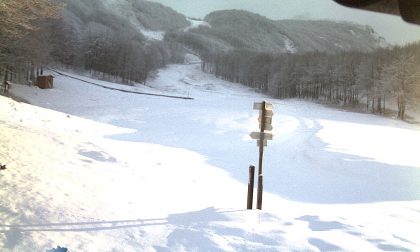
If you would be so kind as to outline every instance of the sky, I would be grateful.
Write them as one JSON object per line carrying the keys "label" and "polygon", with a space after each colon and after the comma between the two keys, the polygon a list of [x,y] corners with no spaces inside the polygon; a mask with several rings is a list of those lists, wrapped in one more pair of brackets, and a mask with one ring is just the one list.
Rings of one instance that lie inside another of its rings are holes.
{"label": "sky", "polygon": [[257,13],[272,19],[290,19],[294,18],[305,19],[327,19],[349,21],[365,25],[369,25],[373,27],[377,33],[384,37],[388,43],[402,45],[414,41],[420,40],[420,25],[412,25],[405,22],[399,17],[390,15],[371,12],[344,7],[331,0],[235,0],[150,0],[155,2],[159,2],[174,9],[179,12],[189,17],[203,18],[207,14],[215,10],[232,9],[241,9]]}

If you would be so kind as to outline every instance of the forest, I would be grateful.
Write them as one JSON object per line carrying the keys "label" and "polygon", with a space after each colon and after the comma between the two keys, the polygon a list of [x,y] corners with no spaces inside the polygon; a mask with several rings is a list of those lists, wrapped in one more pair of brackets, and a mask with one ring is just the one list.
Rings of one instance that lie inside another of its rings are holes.
{"label": "forest", "polygon": [[328,20],[273,20],[251,12],[236,10],[226,10],[222,11],[216,11],[209,14],[203,20],[208,24],[186,31],[188,32],[175,30],[168,34],[171,38],[182,43],[187,44],[193,48],[204,48],[209,51],[224,51],[237,49],[271,53],[301,53],[317,51],[337,52],[348,51],[359,51],[366,52],[371,51],[385,44],[383,38],[378,34],[368,25],[363,25],[347,22],[340,22]]}
{"label": "forest", "polygon": [[382,114],[386,112],[387,104],[397,104],[397,117],[404,120],[407,108],[419,108],[420,94],[420,42],[401,46],[378,49],[371,52],[343,52],[339,53],[315,52],[299,54],[271,54],[240,50],[218,53],[203,53],[202,70],[215,75],[220,78],[233,82],[237,82],[262,91],[279,98],[297,98],[323,102],[343,106],[360,107],[362,103],[368,112]]}

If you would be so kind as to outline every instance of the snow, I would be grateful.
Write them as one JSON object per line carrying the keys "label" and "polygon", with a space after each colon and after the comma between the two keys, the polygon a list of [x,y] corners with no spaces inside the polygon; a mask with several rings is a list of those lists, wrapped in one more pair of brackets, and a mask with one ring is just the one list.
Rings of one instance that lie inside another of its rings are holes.
{"label": "snow", "polygon": [[110,10],[115,10],[122,14],[119,14],[125,16],[128,22],[132,25],[138,29],[138,31],[142,33],[146,39],[151,40],[155,40],[162,41],[165,35],[165,31],[156,30],[152,30],[146,29],[136,16],[132,9],[129,7],[131,6],[124,3],[118,1],[112,0],[103,2],[107,5]]}
{"label": "snow", "polygon": [[211,27],[211,26],[208,22],[201,20],[194,19],[188,18],[186,19],[190,22],[190,26],[187,27],[183,30],[186,32],[192,29],[198,28],[200,26],[204,26]]}
{"label": "snow", "polygon": [[[200,71],[200,64],[169,65],[145,86],[130,87],[69,74],[73,77],[113,88],[195,98],[190,100],[150,96],[107,89],[66,76],[55,74],[54,89],[47,90],[21,85],[12,85],[10,92],[34,105],[17,102],[0,96],[0,162],[7,165],[7,169],[0,171],[0,246],[3,251],[44,251],[58,246],[66,247],[71,251],[398,251],[420,251],[420,160],[416,151],[420,137],[419,126],[372,115],[340,111],[303,101],[272,99],[240,85],[228,83]],[[245,211],[248,166],[258,162],[258,148],[248,134],[258,128],[258,112],[252,110],[253,103],[264,99],[274,104],[273,131],[275,137],[265,150],[263,210]]]}
{"label": "snow", "polygon": [[295,43],[290,38],[285,35],[281,34],[280,37],[281,35],[283,42],[284,40],[286,52],[291,53],[297,53],[297,49]]}
{"label": "snow", "polygon": [[201,60],[199,56],[194,54],[186,54],[185,58],[184,59],[184,64],[201,64]]}
{"label": "snow", "polygon": [[140,29],[141,32],[147,39],[152,40],[157,40],[162,41],[165,35],[165,31],[155,31],[144,29]]}

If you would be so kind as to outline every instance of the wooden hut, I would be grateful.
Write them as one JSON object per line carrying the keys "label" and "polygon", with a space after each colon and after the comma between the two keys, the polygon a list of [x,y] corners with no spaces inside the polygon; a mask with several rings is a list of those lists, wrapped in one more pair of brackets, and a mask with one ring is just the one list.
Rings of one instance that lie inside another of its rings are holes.
{"label": "wooden hut", "polygon": [[42,89],[52,89],[53,87],[53,78],[55,78],[51,75],[44,76],[42,75],[37,77],[37,86]]}

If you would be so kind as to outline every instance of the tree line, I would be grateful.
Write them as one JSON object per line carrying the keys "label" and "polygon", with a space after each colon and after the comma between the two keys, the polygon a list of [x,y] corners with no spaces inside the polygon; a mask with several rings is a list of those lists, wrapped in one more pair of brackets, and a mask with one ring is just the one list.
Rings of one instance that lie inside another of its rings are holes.
{"label": "tree line", "polygon": [[[99,75],[106,79],[118,77],[120,82],[129,84],[133,82],[141,83],[145,83],[149,77],[150,73],[171,63],[178,63],[183,61],[184,56],[183,51],[183,47],[176,43],[161,41],[149,41],[142,36],[141,33],[132,32],[122,29],[114,30],[95,23],[90,23],[90,27],[83,37],[73,42],[76,52],[72,52],[70,55],[64,55],[58,57],[59,61],[70,67],[82,68],[89,71],[94,75]],[[67,41],[66,39],[58,43],[62,45]],[[63,59],[71,59],[68,61],[63,61]]]}
{"label": "tree line", "polygon": [[315,52],[300,54],[275,54],[261,53],[244,50],[234,50],[226,52],[212,53],[206,51],[202,52],[202,70],[228,81],[241,83],[257,89],[279,98],[293,98],[308,99],[346,106],[365,106],[368,112],[384,114],[389,104],[395,104],[398,118],[405,119],[407,108],[420,108],[420,42],[406,45],[383,49],[378,49],[372,52],[344,52],[332,54],[325,52]]}

